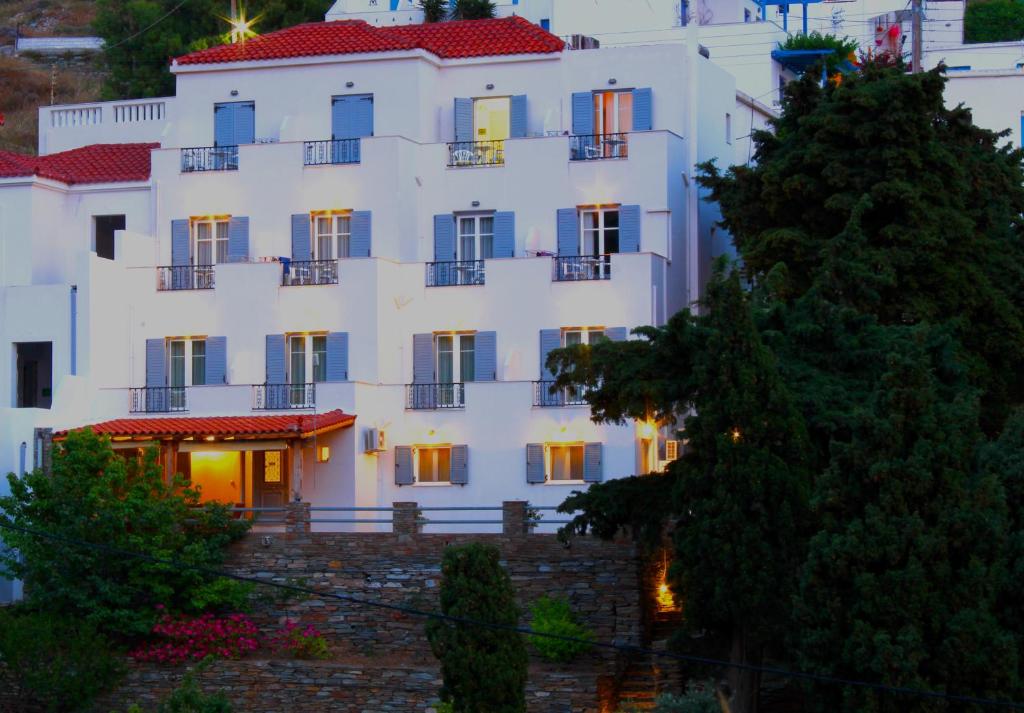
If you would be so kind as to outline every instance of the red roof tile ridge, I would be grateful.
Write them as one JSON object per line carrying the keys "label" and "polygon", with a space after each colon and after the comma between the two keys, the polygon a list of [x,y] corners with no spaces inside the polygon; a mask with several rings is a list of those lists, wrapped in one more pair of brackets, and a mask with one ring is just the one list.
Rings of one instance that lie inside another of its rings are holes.
{"label": "red roof tile ridge", "polygon": [[13,177],[36,176],[62,182],[71,185],[80,184],[143,181],[149,180],[151,168],[151,150],[161,147],[158,142],[143,143],[123,143],[93,144],[41,156],[0,152],[0,177]]}

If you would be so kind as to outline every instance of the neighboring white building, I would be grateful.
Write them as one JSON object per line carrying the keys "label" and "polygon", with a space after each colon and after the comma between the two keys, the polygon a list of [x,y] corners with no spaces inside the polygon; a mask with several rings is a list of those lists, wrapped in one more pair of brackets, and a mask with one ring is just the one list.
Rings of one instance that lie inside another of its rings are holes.
{"label": "neighboring white building", "polygon": [[406,500],[426,506],[494,506],[515,498],[550,507],[589,482],[658,469],[672,453],[668,429],[652,424],[596,425],[579,394],[548,391],[544,357],[551,348],[600,338],[625,339],[631,327],[660,323],[698,298],[713,254],[727,249],[714,206],[699,200],[692,166],[709,158],[732,163],[727,124],[737,100],[733,77],[680,43],[569,51],[559,39],[519,18],[377,29],[360,22],[314,23],[180,58],[171,66],[178,80],[174,98],[40,108],[40,158],[0,156],[0,374],[0,470],[24,471],[37,457],[36,428],[68,429],[96,423],[123,449],[156,442],[169,468],[186,472],[214,498],[265,508],[299,496],[317,506],[379,507]]}

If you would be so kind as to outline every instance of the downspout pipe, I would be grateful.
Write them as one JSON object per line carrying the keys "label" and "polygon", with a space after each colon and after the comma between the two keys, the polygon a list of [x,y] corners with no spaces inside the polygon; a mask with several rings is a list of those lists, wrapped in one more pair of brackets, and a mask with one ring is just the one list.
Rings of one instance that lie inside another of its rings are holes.
{"label": "downspout pipe", "polygon": [[19,449],[19,476],[24,476],[26,469],[27,447],[27,442],[21,441]]}
{"label": "downspout pipe", "polygon": [[70,373],[72,376],[77,375],[77,296],[78,294],[77,285],[72,285],[70,289]]}

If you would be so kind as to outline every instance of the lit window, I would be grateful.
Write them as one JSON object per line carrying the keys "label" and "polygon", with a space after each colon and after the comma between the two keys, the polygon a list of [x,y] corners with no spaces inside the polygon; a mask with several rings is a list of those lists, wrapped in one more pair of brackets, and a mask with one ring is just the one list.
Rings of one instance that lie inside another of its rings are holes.
{"label": "lit window", "polygon": [[350,256],[351,229],[351,216],[347,213],[342,214],[319,215],[314,218],[313,256],[314,260],[331,260],[336,258],[346,258]]}
{"label": "lit window", "polygon": [[451,483],[451,447],[419,447],[415,448],[416,478],[417,483]]}
{"label": "lit window", "polygon": [[194,241],[193,263],[198,266],[206,266],[228,262],[228,247],[229,221],[225,219],[206,219],[204,220],[194,220],[192,224]]}
{"label": "lit window", "polygon": [[584,448],[583,444],[547,444],[546,449],[546,479],[551,482],[583,481]]}

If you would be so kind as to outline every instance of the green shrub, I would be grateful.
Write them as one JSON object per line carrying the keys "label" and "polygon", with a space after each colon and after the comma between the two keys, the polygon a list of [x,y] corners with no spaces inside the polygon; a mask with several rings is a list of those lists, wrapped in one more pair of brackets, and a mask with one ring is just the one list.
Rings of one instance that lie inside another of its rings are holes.
{"label": "green shrub", "polygon": [[[568,600],[563,597],[551,597],[543,596],[531,605],[531,628],[534,632],[575,638],[591,642],[594,637],[592,632],[577,622],[570,608]],[[531,636],[529,641],[544,659],[555,662],[567,662],[591,649],[593,644],[589,643],[550,638],[545,636]]]}
{"label": "green shrub", "polygon": [[717,699],[716,692],[716,684],[712,681],[695,684],[691,683],[686,692],[681,695],[664,694],[658,697],[656,701],[655,713],[721,713],[722,709]]}
{"label": "green shrub", "polygon": [[242,595],[238,585],[216,584],[213,578],[189,568],[115,554],[102,548],[114,548],[158,559],[172,559],[205,568],[218,568],[227,545],[247,532],[248,522],[233,519],[227,507],[216,504],[199,504],[199,492],[185,488],[181,481],[166,482],[156,449],[149,449],[140,463],[120,457],[111,449],[109,440],[85,429],[71,432],[54,452],[52,475],[38,471],[19,477],[8,475],[11,495],[0,498],[0,513],[17,527],[51,533],[60,539],[43,538],[13,530],[4,534],[11,551],[0,551],[0,570],[25,581],[26,601],[36,610],[61,613],[87,620],[106,633],[130,638],[147,634],[156,620],[155,602],[163,603],[170,611],[193,611],[233,607]]}
{"label": "green shrub", "polygon": [[202,691],[194,677],[193,673],[189,672],[183,679],[180,685],[166,698],[159,705],[156,713],[232,713],[232,706],[223,693],[208,694]]}
{"label": "green shrub", "polygon": [[964,18],[964,40],[968,43],[1014,41],[1024,38],[1024,3],[1019,0],[975,0],[967,3]]}
{"label": "green shrub", "polygon": [[252,607],[250,598],[255,588],[252,583],[226,578],[217,578],[201,584],[190,594],[189,607],[192,611],[199,612],[214,610],[219,610],[236,612],[247,611]]}
{"label": "green shrub", "polygon": [[63,616],[28,611],[19,607],[0,611],[0,661],[5,669],[6,681],[1,684],[13,695],[21,711],[37,708],[53,713],[85,709],[97,695],[113,686],[120,678],[123,672],[120,659],[112,653],[109,642],[87,622]]}
{"label": "green shrub", "polygon": [[[443,683],[439,698],[452,704],[451,713],[522,713],[526,710],[525,697],[528,657],[523,637],[511,628],[490,628],[486,626],[469,625],[434,619],[427,623],[427,633],[434,655],[440,660]],[[497,548],[477,543],[449,548],[443,555],[440,594],[441,611],[446,615],[485,622],[503,627],[516,627],[519,614],[509,576],[501,566]]]}

